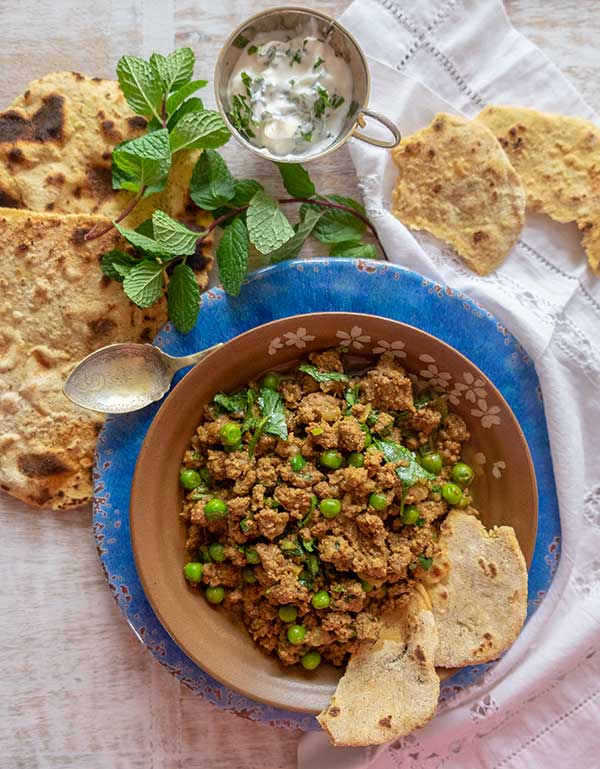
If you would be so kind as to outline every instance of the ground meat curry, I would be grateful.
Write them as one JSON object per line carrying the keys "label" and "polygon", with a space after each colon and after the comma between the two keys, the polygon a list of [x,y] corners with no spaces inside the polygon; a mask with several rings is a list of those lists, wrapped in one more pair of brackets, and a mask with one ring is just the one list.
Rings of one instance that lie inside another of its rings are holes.
{"label": "ground meat curry", "polygon": [[462,447],[470,436],[462,418],[448,410],[446,397],[418,387],[390,353],[359,365],[337,348],[311,354],[284,374],[272,372],[235,394],[218,393],[207,407],[181,465],[180,480],[185,492],[182,515],[187,527],[185,578],[203,592],[207,600],[238,615],[256,643],[288,665],[301,662],[306,669],[315,669],[322,659],[339,667],[359,645],[377,639],[381,612],[407,600],[418,580],[440,578],[444,565],[436,560],[439,526],[451,507],[469,508],[473,470],[461,460]]}

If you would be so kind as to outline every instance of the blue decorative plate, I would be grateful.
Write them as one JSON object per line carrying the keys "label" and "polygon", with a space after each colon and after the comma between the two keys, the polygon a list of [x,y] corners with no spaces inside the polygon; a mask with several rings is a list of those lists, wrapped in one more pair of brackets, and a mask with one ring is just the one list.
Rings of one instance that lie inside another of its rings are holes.
{"label": "blue decorative plate", "polygon": [[[527,440],[537,475],[539,506],[537,542],[529,574],[528,617],[535,611],[551,583],[559,558],[560,529],[558,508],[540,387],[534,366],[521,346],[492,315],[464,296],[410,271],[386,263],[336,259],[285,262],[249,275],[239,298],[227,297],[220,288],[204,293],[196,329],[182,336],[167,323],[154,342],[171,355],[184,355],[231,338],[255,326],[290,315],[321,311],[347,311],[381,315],[417,326],[455,347],[488,375],[513,409]],[[253,701],[217,683],[185,655],[162,627],[146,598],[137,574],[131,547],[128,514],[130,488],[138,453],[159,403],[140,412],[108,418],[99,438],[95,471],[94,532],[99,553],[112,592],[135,633],[157,659],[182,682],[214,704],[255,720],[286,727],[313,730],[320,728],[313,716],[289,712]],[[441,701],[446,701],[478,680],[490,664],[467,668],[441,683]],[[457,384],[457,394],[469,398],[470,388],[475,390],[478,382]],[[491,411],[480,418],[494,420]],[[491,473],[502,472],[502,468],[492,467]]]}

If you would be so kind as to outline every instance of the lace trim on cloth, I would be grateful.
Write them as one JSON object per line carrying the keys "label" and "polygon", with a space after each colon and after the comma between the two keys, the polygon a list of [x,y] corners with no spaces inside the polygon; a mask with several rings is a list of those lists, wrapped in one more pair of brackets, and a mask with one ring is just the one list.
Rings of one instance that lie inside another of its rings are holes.
{"label": "lace trim on cloth", "polygon": [[[524,707],[551,694],[556,687],[594,661],[597,653],[596,648],[587,648],[573,666],[558,673],[551,683],[535,692],[513,707],[500,707],[492,694],[488,693],[471,704],[468,710],[470,720],[475,729],[474,733],[452,740],[446,745],[444,753],[428,750],[418,737],[418,732],[410,734],[397,740],[387,748],[387,755],[398,769],[437,769],[453,761],[472,740],[480,740],[493,734],[517,717]],[[595,702],[600,694],[599,686],[559,716],[549,722],[516,748],[492,765],[489,769],[501,769],[534,744],[558,725],[586,706]]]}

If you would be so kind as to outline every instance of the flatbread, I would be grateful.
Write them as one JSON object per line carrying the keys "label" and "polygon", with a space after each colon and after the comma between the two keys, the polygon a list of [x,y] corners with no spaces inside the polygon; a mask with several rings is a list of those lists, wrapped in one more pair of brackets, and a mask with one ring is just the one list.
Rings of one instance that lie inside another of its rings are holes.
{"label": "flatbread", "polygon": [[[132,198],[132,192],[113,190],[111,180],[111,154],[115,145],[144,133],[147,120],[131,112],[116,81],[88,77],[72,72],[58,72],[49,74],[30,83],[23,95],[17,98],[9,108],[0,114],[0,206],[44,212],[95,214],[113,218],[121,212]],[[149,217],[154,209],[160,208],[176,218],[200,224],[206,223],[207,215],[195,206],[188,195],[189,181],[200,150],[178,152],[174,156],[168,185],[165,191],[145,198],[122,223],[133,228]]]}
{"label": "flatbread", "polygon": [[585,120],[561,115],[545,113],[523,107],[501,106],[488,106],[475,119],[485,125],[495,134],[525,186],[528,207],[541,212],[562,223],[575,222],[583,233],[582,244],[587,253],[590,267],[597,272],[600,268],[600,128]]}
{"label": "flatbread", "polygon": [[383,627],[380,637],[374,646],[362,649],[353,654],[328,707],[317,718],[322,727],[327,731],[335,745],[362,746],[384,743],[404,735],[429,721],[435,710],[439,694],[439,680],[434,667],[434,658],[438,640],[438,635],[432,613],[427,608],[419,593],[415,591],[406,605],[382,618]]}
{"label": "flatbread", "polygon": [[492,133],[481,124],[448,114],[438,113],[431,125],[405,138],[392,153],[399,172],[392,198],[392,211],[407,227],[426,231],[452,246],[472,270],[481,275],[486,275],[501,264],[517,241],[524,223],[525,194],[519,179]]}
{"label": "flatbread", "polygon": [[99,347],[118,341],[150,341],[166,318],[164,301],[146,310],[137,309],[125,296],[119,284],[104,277],[99,266],[99,257],[110,247],[126,247],[114,231],[100,239],[85,243],[82,236],[95,225],[103,226],[108,220],[94,216],[42,214],[10,209],[0,209],[0,415],[0,488],[32,505],[64,509],[90,501],[92,494],[91,470],[96,440],[104,418],[73,405],[62,393],[63,382],[75,362]]}
{"label": "flatbread", "polygon": [[451,510],[441,527],[439,543],[442,553],[450,562],[447,578],[427,588],[431,598],[433,614],[439,633],[439,645],[434,659],[437,666],[453,668],[490,661],[496,658],[512,644],[521,630],[526,616],[527,600],[527,571],[525,561],[513,529],[506,526],[497,527],[488,532],[477,518],[462,511]]}

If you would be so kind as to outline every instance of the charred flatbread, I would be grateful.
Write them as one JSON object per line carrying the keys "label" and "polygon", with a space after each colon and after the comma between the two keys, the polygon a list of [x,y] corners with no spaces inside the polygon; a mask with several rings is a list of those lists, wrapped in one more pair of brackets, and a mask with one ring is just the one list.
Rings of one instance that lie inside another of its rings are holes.
{"label": "charred flatbread", "polygon": [[378,641],[371,647],[362,648],[352,656],[328,707],[318,715],[318,721],[329,734],[334,745],[363,746],[384,743],[404,735],[429,721],[435,710],[439,694],[439,679],[435,671],[434,659],[438,641],[438,635],[432,612],[426,606],[421,595],[416,591],[404,606],[382,618],[382,630]]}
{"label": "charred flatbread", "polygon": [[523,107],[503,106],[487,106],[475,119],[485,125],[494,133],[521,179],[526,189],[528,207],[541,212],[562,223],[575,222],[583,233],[582,244],[587,253],[590,266],[595,271],[600,270],[600,128],[583,119],[541,112]]}
{"label": "charred flatbread", "polygon": [[[132,192],[112,190],[111,155],[115,145],[144,133],[147,120],[132,113],[116,81],[88,77],[72,72],[55,72],[30,83],[22,96],[18,97],[6,111],[0,113],[0,206],[42,212],[94,214],[114,219],[132,199]],[[145,198],[123,222],[127,227],[135,227],[150,216],[155,208],[160,208],[175,218],[201,224],[207,222],[207,215],[192,203],[188,190],[192,171],[201,151],[180,151],[174,155],[168,185],[164,191]]]}
{"label": "charred flatbread", "polygon": [[486,662],[496,658],[513,643],[523,626],[527,605],[527,571],[525,561],[513,529],[504,525],[488,531],[475,516],[458,510],[451,510],[441,527],[439,543],[443,556],[450,562],[446,578],[427,588],[431,599],[433,615],[439,632],[439,642],[435,658],[436,665],[451,668]]}
{"label": "charred flatbread", "polygon": [[69,508],[89,501],[92,495],[91,470],[97,435],[104,418],[73,405],[61,392],[65,378],[75,362],[101,346],[120,341],[150,341],[167,317],[164,302],[142,311],[129,301],[119,284],[104,277],[99,264],[100,257],[109,247],[127,248],[115,231],[98,240],[86,242],[82,236],[95,225],[104,226],[109,220],[95,216],[42,214],[10,209],[0,209],[0,405],[0,485],[2,489],[34,506]]}
{"label": "charred flatbread", "polygon": [[494,136],[485,126],[458,116],[440,113],[429,126],[405,138],[392,153],[398,169],[398,177],[392,198],[392,211],[407,227],[426,231],[452,246],[472,270],[481,275],[488,274],[502,263],[518,239],[524,223],[525,195],[521,182]]}

